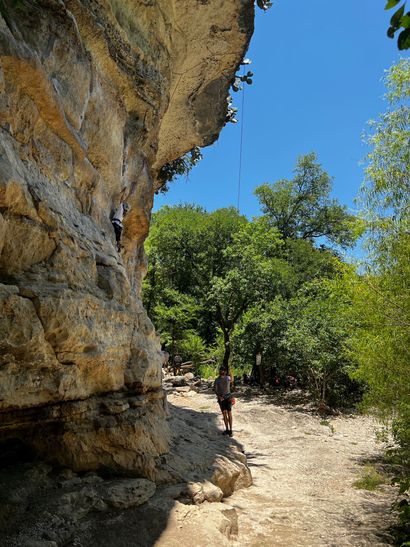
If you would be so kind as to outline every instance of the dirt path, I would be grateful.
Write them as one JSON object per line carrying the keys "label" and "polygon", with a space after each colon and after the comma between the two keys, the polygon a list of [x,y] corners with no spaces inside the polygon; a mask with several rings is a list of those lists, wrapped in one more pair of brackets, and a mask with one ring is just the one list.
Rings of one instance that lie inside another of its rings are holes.
{"label": "dirt path", "polygon": [[[364,463],[379,458],[383,447],[375,443],[375,424],[370,418],[341,416],[324,421],[311,411],[301,392],[273,395],[250,393],[239,395],[234,411],[234,438],[222,436],[222,419],[213,394],[209,393],[206,382],[202,382],[204,392],[198,393],[188,386],[177,387],[169,394],[169,425],[173,434],[170,451],[158,460],[158,485],[152,483],[131,477],[100,476],[96,473],[78,474],[37,461],[10,462],[0,472],[0,545],[7,547],[212,547],[300,547],[384,546],[393,544],[388,532],[394,518],[389,508],[396,492],[391,486],[383,485],[373,492],[356,489],[352,484],[362,476]],[[244,489],[251,481],[242,451],[246,454],[254,485]],[[150,490],[145,503],[138,503],[146,488]]]}
{"label": "dirt path", "polygon": [[[375,423],[370,418],[359,416],[330,418],[328,426],[303,406],[278,404],[277,396],[261,396],[257,398],[241,398],[234,408],[234,422],[235,439],[243,443],[255,484],[251,488],[237,491],[226,501],[237,510],[239,518],[239,533],[236,541],[231,544],[256,547],[269,546],[378,546],[392,544],[387,530],[392,522],[390,505],[394,497],[394,489],[389,486],[381,486],[374,492],[354,488],[353,484],[361,475],[364,462],[378,457],[382,447],[375,442]],[[214,396],[206,394],[198,394],[193,397],[170,396],[170,401],[177,406],[185,406],[198,411],[216,411]]]}

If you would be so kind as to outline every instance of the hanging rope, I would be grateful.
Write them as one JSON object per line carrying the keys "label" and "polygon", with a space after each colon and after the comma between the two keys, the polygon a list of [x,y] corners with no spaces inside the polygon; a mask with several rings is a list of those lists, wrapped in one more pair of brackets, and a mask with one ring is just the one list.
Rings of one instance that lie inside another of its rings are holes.
{"label": "hanging rope", "polygon": [[[242,162],[243,140],[244,116],[244,107],[245,89],[246,85],[244,81],[243,85],[242,94],[241,117],[240,143],[239,158],[238,184],[237,199],[237,208],[238,214],[240,211],[240,202],[241,180]],[[243,68],[243,76],[245,71],[245,65]]]}

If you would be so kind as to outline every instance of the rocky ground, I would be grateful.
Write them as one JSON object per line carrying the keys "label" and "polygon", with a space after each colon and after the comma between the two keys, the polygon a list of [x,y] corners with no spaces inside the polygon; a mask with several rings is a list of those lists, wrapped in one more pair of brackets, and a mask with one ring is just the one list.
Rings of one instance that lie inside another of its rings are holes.
{"label": "rocky ground", "polygon": [[[395,521],[389,508],[395,496],[395,490],[386,483],[373,491],[358,489],[352,485],[362,476],[365,465],[369,462],[378,467],[381,458],[383,446],[377,443],[375,437],[376,424],[370,418],[352,414],[323,419],[315,413],[312,407],[301,392],[262,394],[258,396],[250,392],[238,396],[238,402],[234,409],[234,439],[243,444],[253,479],[253,487],[235,492],[228,501],[238,514],[238,534],[233,544],[256,547],[269,546],[379,546],[393,544],[389,529]],[[202,395],[189,399],[189,406],[199,411],[216,410],[212,395]],[[188,404],[174,396],[169,398],[176,405]]]}
{"label": "rocky ground", "polygon": [[395,520],[389,509],[395,493],[386,483],[372,492],[355,488],[352,484],[360,477],[366,462],[378,460],[383,448],[375,442],[375,423],[369,418],[356,415],[342,415],[325,420],[316,414],[300,391],[267,393],[258,393],[248,388],[239,391],[234,412],[234,438],[222,436],[222,421],[209,383],[188,378],[167,378],[164,386],[168,393],[170,426],[173,432],[172,451],[158,461],[157,485],[145,479],[90,473],[78,474],[34,461],[18,447],[9,446],[9,457],[3,452],[3,465],[0,474],[0,545],[14,547],[104,546],[109,547],[151,546],[166,547],[227,545],[250,546],[379,546],[393,543],[388,530]]}

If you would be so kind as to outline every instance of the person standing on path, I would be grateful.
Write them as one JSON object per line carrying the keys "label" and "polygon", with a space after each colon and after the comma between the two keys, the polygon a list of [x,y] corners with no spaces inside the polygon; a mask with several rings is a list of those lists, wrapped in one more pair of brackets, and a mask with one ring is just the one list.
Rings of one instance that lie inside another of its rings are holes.
{"label": "person standing on path", "polygon": [[174,376],[179,375],[181,372],[182,357],[177,353],[174,357],[173,360],[173,370]]}
{"label": "person standing on path", "polygon": [[225,426],[226,430],[222,434],[231,436],[233,435],[232,424],[233,423],[232,416],[232,396],[230,392],[231,377],[226,372],[225,368],[221,367],[219,371],[219,377],[215,380],[214,385],[214,392],[216,393],[218,402],[222,413]]}

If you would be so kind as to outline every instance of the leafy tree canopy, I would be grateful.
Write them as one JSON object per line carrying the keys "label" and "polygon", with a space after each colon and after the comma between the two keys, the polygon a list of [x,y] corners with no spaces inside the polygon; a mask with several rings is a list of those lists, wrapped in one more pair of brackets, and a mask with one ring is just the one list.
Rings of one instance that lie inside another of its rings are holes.
{"label": "leafy tree canopy", "polygon": [[355,232],[356,225],[355,218],[347,213],[346,207],[339,205],[337,201],[330,197],[332,180],[317,161],[316,154],[312,153],[299,157],[295,171],[295,176],[292,180],[284,179],[280,180],[273,184],[264,184],[256,188],[255,193],[259,200],[263,212],[273,226],[277,228],[284,238],[314,240],[318,238],[324,238],[330,242],[345,247],[353,245],[357,236]]}

